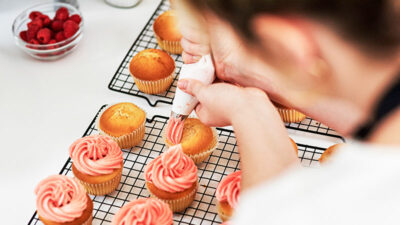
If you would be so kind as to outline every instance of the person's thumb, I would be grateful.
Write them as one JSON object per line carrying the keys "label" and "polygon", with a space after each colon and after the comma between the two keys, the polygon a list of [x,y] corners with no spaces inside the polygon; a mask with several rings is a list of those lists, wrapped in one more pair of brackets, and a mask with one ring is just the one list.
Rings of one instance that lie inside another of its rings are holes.
{"label": "person's thumb", "polygon": [[187,93],[198,98],[205,86],[202,82],[192,79],[183,79],[178,81],[178,88]]}

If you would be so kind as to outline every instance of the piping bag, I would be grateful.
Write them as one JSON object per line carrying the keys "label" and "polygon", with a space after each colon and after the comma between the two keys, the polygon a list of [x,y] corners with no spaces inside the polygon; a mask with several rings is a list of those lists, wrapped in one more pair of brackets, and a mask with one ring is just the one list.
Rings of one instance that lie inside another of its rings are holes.
{"label": "piping bag", "polygon": [[[194,96],[188,94],[177,88],[173,102],[171,113],[166,130],[165,136],[169,142],[175,145],[180,143],[182,135],[184,123],[185,119],[189,116],[199,102]],[[199,61],[195,63],[191,64],[183,64],[180,71],[179,80],[184,79],[192,79],[197,80],[201,82],[206,85],[210,84],[214,81],[215,77],[215,70],[211,56],[209,54],[201,57]]]}

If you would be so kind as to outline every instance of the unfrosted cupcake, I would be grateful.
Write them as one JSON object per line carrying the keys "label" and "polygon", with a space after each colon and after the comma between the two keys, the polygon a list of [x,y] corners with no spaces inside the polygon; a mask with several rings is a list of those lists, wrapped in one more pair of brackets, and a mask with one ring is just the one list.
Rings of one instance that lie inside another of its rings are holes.
{"label": "unfrosted cupcake", "polygon": [[202,162],[209,157],[216,148],[218,144],[218,135],[216,129],[209,127],[202,123],[199,119],[195,118],[188,118],[184,121],[183,130],[177,129],[174,130],[170,129],[166,129],[164,135],[164,139],[167,146],[171,146],[177,144],[175,140],[176,132],[180,132],[182,133],[179,144],[181,144],[183,152],[187,155],[197,164]]}
{"label": "unfrosted cupcake", "polygon": [[89,194],[98,195],[104,195],[113,192],[118,187],[122,175],[123,163],[123,155],[121,150],[117,143],[112,138],[101,135],[92,135],[90,136],[84,137],[77,140],[71,145],[69,151],[72,162],[72,171],[74,175],[86,189]]}
{"label": "unfrosted cupcake", "polygon": [[298,146],[297,145],[292,138],[289,138],[293,148],[295,151],[297,156],[298,152]]}
{"label": "unfrosted cupcake", "polygon": [[182,35],[179,30],[177,24],[177,18],[173,9],[165,12],[158,17],[156,19],[153,25],[153,29],[158,43],[161,48],[166,51],[173,54],[181,54],[183,50],[180,42],[182,38]]}
{"label": "unfrosted cupcake", "polygon": [[133,103],[124,102],[116,104],[110,106],[101,112],[97,121],[96,125],[100,133],[106,136],[110,137],[116,141],[120,147],[124,149],[133,147],[141,142],[145,134],[145,129],[146,113],[141,109]]}
{"label": "unfrosted cupcake", "polygon": [[226,221],[230,219],[237,205],[240,192],[241,170],[234,172],[223,178],[217,186],[216,195],[217,201],[218,199],[217,210],[218,214],[223,221]]}
{"label": "unfrosted cupcake", "polygon": [[167,204],[157,199],[145,198],[141,198],[132,201],[122,207],[115,215],[112,220],[112,225],[173,225],[173,214],[171,210]]}
{"label": "unfrosted cupcake", "polygon": [[319,161],[321,164],[325,163],[330,160],[330,159],[332,156],[333,155],[345,144],[342,143],[338,143],[340,144],[335,144],[326,149],[323,153],[319,159]]}
{"label": "unfrosted cupcake", "polygon": [[131,75],[134,79],[135,83],[140,91],[149,94],[157,94],[165,92],[170,86],[173,81],[173,79],[175,68],[175,63],[171,56],[165,52],[161,50],[157,49],[146,49],[136,54],[132,59],[129,65],[129,70]]}
{"label": "unfrosted cupcake", "polygon": [[150,162],[145,169],[145,174],[146,186],[152,197],[160,199],[169,205],[172,211],[177,212],[182,211],[188,207],[192,202],[194,200],[198,185],[197,168],[193,161],[183,153],[180,145],[176,145],[171,147],[165,152]]}
{"label": "unfrosted cupcake", "polygon": [[300,122],[306,118],[306,115],[296,110],[287,107],[282,105],[275,102],[272,103],[275,105],[275,106],[283,121],[287,123],[298,122]]}
{"label": "unfrosted cupcake", "polygon": [[73,178],[62,175],[53,175],[41,181],[36,187],[35,192],[37,197],[36,202],[37,212],[41,221],[46,225],[90,225],[92,221],[93,202],[92,201],[81,184]]}

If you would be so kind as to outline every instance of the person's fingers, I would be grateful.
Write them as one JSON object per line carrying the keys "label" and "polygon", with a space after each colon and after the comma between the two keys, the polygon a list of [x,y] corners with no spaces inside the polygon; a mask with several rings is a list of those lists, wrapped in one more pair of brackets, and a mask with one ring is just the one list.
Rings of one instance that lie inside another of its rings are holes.
{"label": "person's fingers", "polygon": [[205,55],[209,53],[210,52],[209,47],[208,45],[201,44],[189,41],[188,39],[184,38],[182,38],[181,41],[181,45],[184,51],[189,54],[194,55]]}
{"label": "person's fingers", "polygon": [[179,26],[179,29],[183,37],[188,40],[192,42],[197,43],[208,44],[209,42],[208,38],[209,39],[208,35],[201,31],[191,26],[186,25],[184,26]]}
{"label": "person's fingers", "polygon": [[192,55],[184,51],[182,53],[182,59],[185,64],[190,64],[195,63],[200,60],[201,56],[197,55]]}
{"label": "person's fingers", "polygon": [[208,125],[210,125],[211,121],[210,120],[209,113],[206,108],[207,107],[203,107],[203,106],[201,103],[197,105],[195,109],[195,112],[197,116],[203,124]]}
{"label": "person's fingers", "polygon": [[196,80],[190,79],[183,79],[178,81],[178,88],[179,88],[183,91],[198,98],[200,102],[201,93],[205,87],[205,85],[201,82]]}

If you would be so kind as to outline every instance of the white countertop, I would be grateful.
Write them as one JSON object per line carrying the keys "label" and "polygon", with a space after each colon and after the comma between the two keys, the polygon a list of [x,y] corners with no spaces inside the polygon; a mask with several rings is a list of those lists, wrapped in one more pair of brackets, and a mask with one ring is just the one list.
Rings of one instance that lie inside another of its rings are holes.
{"label": "white countertop", "polygon": [[121,9],[110,7],[101,0],[79,0],[80,8],[83,14],[85,22],[84,36],[78,48],[71,54],[57,61],[49,62],[38,61],[25,54],[15,45],[11,30],[13,20],[21,11],[30,6],[42,2],[41,0],[0,0],[0,137],[1,142],[0,173],[0,191],[1,197],[0,206],[1,224],[27,224],[35,209],[35,196],[33,192],[35,186],[42,179],[52,174],[57,174],[60,170],[68,157],[68,146],[83,134],[97,111],[103,104],[122,101],[130,101],[135,103],[151,114],[156,110],[160,113],[167,113],[168,106],[160,106],[155,109],[151,108],[143,99],[111,91],[107,86],[121,61],[159,3],[159,0],[143,0],[137,7],[130,9]]}

